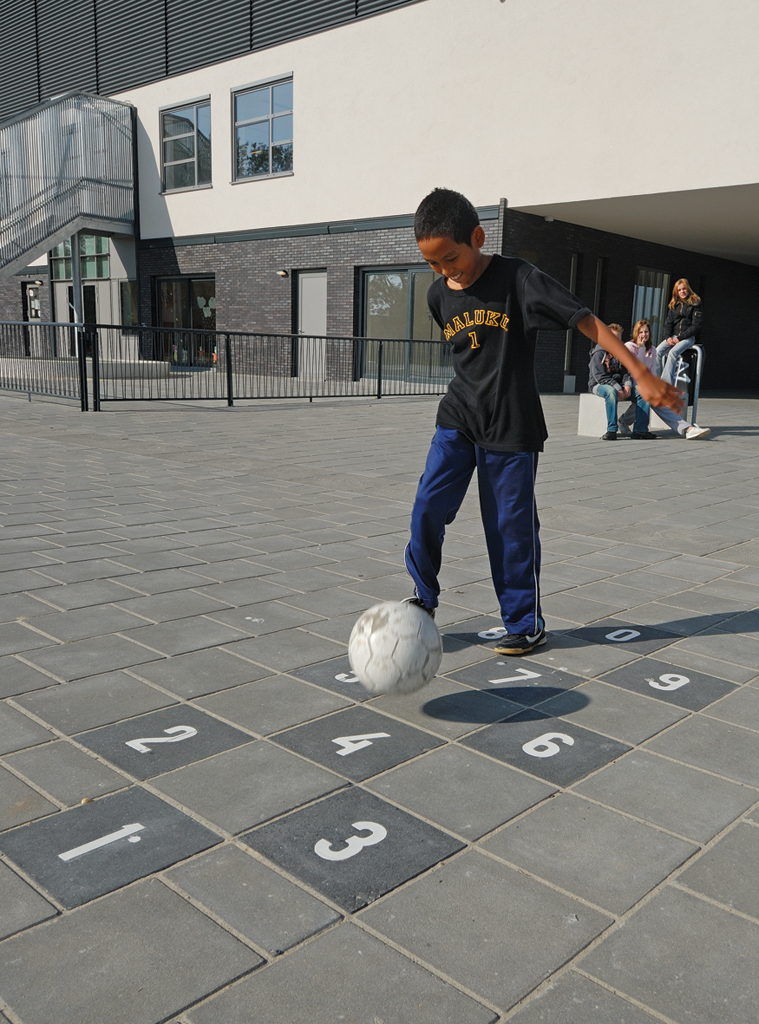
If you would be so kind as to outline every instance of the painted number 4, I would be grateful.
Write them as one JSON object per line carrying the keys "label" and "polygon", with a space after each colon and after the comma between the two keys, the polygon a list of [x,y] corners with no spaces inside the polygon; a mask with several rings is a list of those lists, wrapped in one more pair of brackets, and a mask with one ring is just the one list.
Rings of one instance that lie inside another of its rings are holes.
{"label": "painted number 4", "polygon": [[354,835],[347,838],[343,849],[333,850],[331,842],[321,838],[314,846],[314,852],[322,859],[330,861],[339,861],[348,859],[360,853],[363,848],[379,843],[387,837],[387,830],[380,824],[366,821],[352,822],[352,827],[360,831],[369,831],[369,836],[362,836]]}
{"label": "painted number 4", "polygon": [[373,740],[381,738],[389,738],[390,734],[384,733],[375,733],[340,737],[333,739],[332,742],[341,748],[335,752],[340,756],[346,756],[360,750],[372,745]]}

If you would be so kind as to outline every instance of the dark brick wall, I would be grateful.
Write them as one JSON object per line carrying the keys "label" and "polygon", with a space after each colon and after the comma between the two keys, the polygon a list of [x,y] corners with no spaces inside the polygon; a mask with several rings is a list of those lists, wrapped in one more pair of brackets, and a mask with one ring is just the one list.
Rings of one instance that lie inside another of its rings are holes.
{"label": "dark brick wall", "polygon": [[50,292],[47,273],[41,274],[37,273],[11,277],[0,280],[0,320],[19,321],[23,320],[22,291],[22,283],[40,280],[44,282],[40,290],[42,319],[49,321],[51,308],[50,299]]}
{"label": "dark brick wall", "polygon": [[[619,322],[624,326],[626,339],[630,337],[633,294],[637,266],[669,272],[672,282],[685,276],[703,300],[705,325],[700,336],[706,355],[702,387],[709,389],[759,389],[759,319],[752,315],[749,304],[759,290],[759,268],[556,221],[548,223],[541,217],[508,210],[505,215],[503,252],[522,255],[564,284],[568,286],[572,253],[580,254],[576,292],[592,309],[594,296],[597,259],[603,258],[604,266],[598,316],[606,322]],[[579,332],[574,332],[572,373],[576,375],[578,392],[586,389],[590,342]],[[538,358],[553,365],[557,357],[563,364],[564,336],[560,335],[550,348],[539,344]]]}

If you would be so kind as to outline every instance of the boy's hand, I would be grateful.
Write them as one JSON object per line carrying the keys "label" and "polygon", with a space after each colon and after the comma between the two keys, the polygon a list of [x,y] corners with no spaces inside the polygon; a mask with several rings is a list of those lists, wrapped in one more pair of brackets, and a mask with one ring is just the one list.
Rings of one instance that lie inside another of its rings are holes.
{"label": "boy's hand", "polygon": [[644,373],[638,373],[636,382],[639,395],[652,406],[657,407],[666,406],[682,417],[685,406],[684,394],[646,369]]}

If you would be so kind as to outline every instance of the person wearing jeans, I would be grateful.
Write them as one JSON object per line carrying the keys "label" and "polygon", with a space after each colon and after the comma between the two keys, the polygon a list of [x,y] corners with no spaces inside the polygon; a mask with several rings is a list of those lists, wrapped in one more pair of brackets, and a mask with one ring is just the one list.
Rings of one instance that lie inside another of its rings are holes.
{"label": "person wearing jeans", "polygon": [[607,432],[602,436],[602,440],[616,440],[618,435],[617,411],[618,401],[633,398],[636,405],[636,415],[634,429],[634,436],[645,436],[648,432],[649,405],[639,396],[630,377],[619,362],[608,354],[601,346],[596,346],[591,355],[589,371],[589,391],[603,398],[606,406]]}
{"label": "person wearing jeans", "polygon": [[656,374],[669,383],[674,385],[680,355],[695,343],[702,326],[703,318],[701,300],[691,288],[687,279],[682,278],[675,283],[664,326],[664,339],[657,347],[657,363]]}

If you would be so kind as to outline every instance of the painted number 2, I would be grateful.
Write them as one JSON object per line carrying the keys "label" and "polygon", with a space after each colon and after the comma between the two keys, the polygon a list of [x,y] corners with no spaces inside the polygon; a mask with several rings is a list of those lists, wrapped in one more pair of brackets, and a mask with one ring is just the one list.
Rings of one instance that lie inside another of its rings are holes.
{"label": "painted number 2", "polygon": [[574,739],[566,734],[556,733],[546,733],[526,743],[522,747],[523,751],[531,756],[542,758],[554,756],[560,752],[560,748],[558,744],[552,741],[558,740],[569,746],[574,745]]}
{"label": "painted number 2", "polygon": [[141,738],[126,741],[126,745],[139,752],[144,753],[152,753],[151,748],[146,744],[158,744],[179,742],[188,739],[198,734],[195,728],[187,726],[176,726],[165,729],[166,736]]}
{"label": "painted number 2", "polygon": [[646,680],[651,687],[665,691],[672,691],[678,689],[690,682],[689,678],[683,675],[675,674],[663,674],[656,680],[649,678]]}
{"label": "painted number 2", "polygon": [[360,853],[364,847],[374,845],[384,840],[387,835],[387,830],[382,825],[372,822],[361,821],[352,823],[352,827],[360,831],[369,831],[369,836],[353,835],[346,839],[344,849],[334,850],[331,843],[324,839],[320,839],[314,846],[314,852],[322,859],[330,861],[339,861],[348,859]]}

